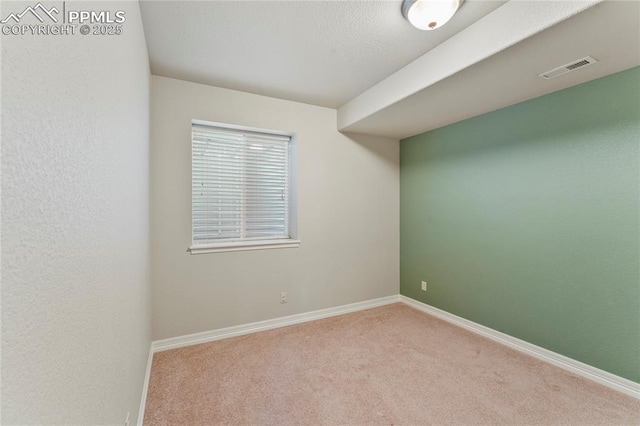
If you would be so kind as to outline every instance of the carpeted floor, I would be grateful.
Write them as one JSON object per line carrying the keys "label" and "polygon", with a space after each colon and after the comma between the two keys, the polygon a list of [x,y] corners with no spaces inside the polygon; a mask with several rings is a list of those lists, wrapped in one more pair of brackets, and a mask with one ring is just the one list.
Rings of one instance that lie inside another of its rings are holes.
{"label": "carpeted floor", "polygon": [[148,425],[180,424],[185,425],[351,425],[502,424],[509,425],[596,424],[603,425],[640,424],[640,401],[614,391],[439,320],[402,304],[396,304],[383,307],[225,340],[157,353],[153,360],[144,423]]}

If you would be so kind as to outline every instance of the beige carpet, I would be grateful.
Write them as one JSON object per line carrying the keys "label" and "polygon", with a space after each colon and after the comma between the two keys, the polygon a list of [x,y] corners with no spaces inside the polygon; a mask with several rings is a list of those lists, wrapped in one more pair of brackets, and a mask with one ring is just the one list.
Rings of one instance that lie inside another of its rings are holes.
{"label": "beige carpet", "polygon": [[598,424],[603,425],[640,424],[640,401],[611,390],[400,304],[383,307],[317,321],[155,354],[152,366],[144,423],[148,425],[182,424],[187,425],[348,425],[503,424],[507,425]]}

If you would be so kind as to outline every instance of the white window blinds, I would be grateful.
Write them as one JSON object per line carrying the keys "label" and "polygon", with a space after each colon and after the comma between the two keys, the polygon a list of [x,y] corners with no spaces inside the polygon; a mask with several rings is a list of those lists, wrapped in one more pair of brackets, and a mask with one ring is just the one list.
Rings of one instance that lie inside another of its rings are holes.
{"label": "white window blinds", "polygon": [[192,234],[194,247],[234,241],[288,239],[289,235],[289,159],[291,136],[265,133],[240,129],[205,125],[193,123],[192,128]]}

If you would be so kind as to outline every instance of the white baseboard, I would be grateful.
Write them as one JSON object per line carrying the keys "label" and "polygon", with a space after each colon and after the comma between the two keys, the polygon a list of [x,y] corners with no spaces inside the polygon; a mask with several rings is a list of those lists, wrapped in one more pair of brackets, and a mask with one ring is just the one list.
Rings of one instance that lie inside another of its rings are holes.
{"label": "white baseboard", "polygon": [[394,295],[381,298],[345,305],[277,318],[251,323],[177,337],[154,341],[152,343],[152,348],[153,352],[157,352],[219,340],[287,326],[344,314],[381,306],[399,302],[401,297],[398,295]]}
{"label": "white baseboard", "polygon": [[151,368],[153,357],[153,351],[151,347],[150,347],[146,369],[141,398],[138,415],[137,424],[139,426],[143,426],[143,420],[145,411],[147,396],[148,389],[150,377]]}
{"label": "white baseboard", "polygon": [[638,399],[640,399],[640,384],[559,354],[484,326],[421,302],[401,295],[400,301],[416,309],[441,319],[450,323],[519,351],[593,381]]}

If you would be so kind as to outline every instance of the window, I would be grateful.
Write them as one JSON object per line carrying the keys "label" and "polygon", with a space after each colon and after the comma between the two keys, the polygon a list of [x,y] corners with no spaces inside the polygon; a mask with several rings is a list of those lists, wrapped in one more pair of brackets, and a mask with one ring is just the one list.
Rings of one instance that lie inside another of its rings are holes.
{"label": "window", "polygon": [[192,121],[192,244],[189,251],[193,254],[210,252],[273,248],[296,247],[300,244],[295,238],[295,210],[294,163],[294,136],[288,133],[198,121]]}

